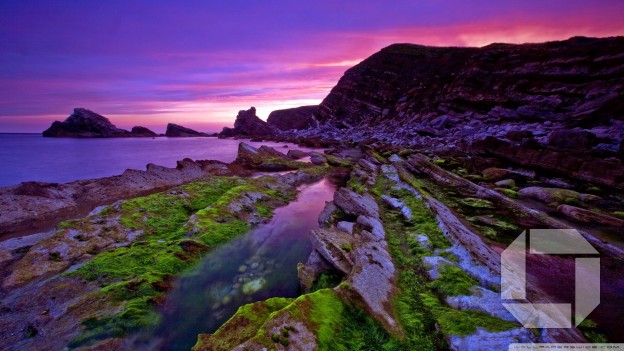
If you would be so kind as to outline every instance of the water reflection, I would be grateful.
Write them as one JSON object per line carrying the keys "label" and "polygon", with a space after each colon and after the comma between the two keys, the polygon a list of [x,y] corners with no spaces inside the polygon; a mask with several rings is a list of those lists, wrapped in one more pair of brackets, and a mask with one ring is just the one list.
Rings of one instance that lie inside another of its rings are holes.
{"label": "water reflection", "polygon": [[302,186],[301,191],[297,199],[284,207],[276,209],[275,214],[269,223],[260,226],[242,237],[214,250],[193,270],[179,280],[176,287],[168,296],[162,311],[162,322],[151,335],[141,336],[136,347],[151,350],[189,350],[195,343],[199,333],[212,333],[233,315],[241,305],[274,297],[296,297],[299,293],[299,285],[296,268],[297,262],[305,262],[312,249],[308,234],[311,229],[318,227],[318,216],[327,201],[331,200],[335,187],[325,179],[315,184]]}

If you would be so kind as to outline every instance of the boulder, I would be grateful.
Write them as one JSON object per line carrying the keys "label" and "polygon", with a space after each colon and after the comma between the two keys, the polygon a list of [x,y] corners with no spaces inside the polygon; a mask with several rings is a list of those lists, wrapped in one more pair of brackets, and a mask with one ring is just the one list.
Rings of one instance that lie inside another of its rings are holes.
{"label": "boulder", "polygon": [[503,179],[505,180],[501,180],[495,183],[496,186],[500,188],[512,188],[516,186],[516,184],[515,180],[511,179]]}
{"label": "boulder", "polygon": [[268,124],[280,130],[286,131],[287,130],[301,130],[316,126],[316,121],[313,116],[318,108],[317,104],[310,106],[303,106],[295,108],[276,110],[270,113],[267,119]]}
{"label": "boulder", "polygon": [[328,262],[334,267],[343,273],[347,275],[351,273],[354,264],[352,259],[350,253],[355,245],[355,238],[348,233],[335,229],[323,229],[313,230],[311,233],[311,241],[316,251]]}
{"label": "boulder", "polygon": [[298,150],[289,150],[287,154],[287,156],[288,156],[293,159],[300,159],[309,156],[309,153],[304,151]]}
{"label": "boulder", "polygon": [[256,169],[264,171],[280,171],[296,169],[290,162],[292,161],[288,156],[270,147],[264,145],[259,148],[256,148],[241,141],[239,144],[237,157],[234,163],[250,169]]}
{"label": "boulder", "polygon": [[312,152],[310,153],[311,163],[312,163],[316,165],[321,165],[327,162],[328,161],[327,157],[323,154],[318,152]]}
{"label": "boulder", "polygon": [[120,129],[111,123],[109,119],[90,110],[82,108],[75,108],[72,114],[63,122],[57,121],[53,122],[50,128],[43,132],[43,137],[66,137],[95,138],[100,137],[104,138],[113,137],[128,137],[132,134],[126,130]]}
{"label": "boulder", "polygon": [[340,189],[334,193],[334,204],[345,212],[346,214],[356,216],[362,215],[379,218],[379,209],[375,200],[369,194],[361,195],[345,188]]}
{"label": "boulder", "polygon": [[206,133],[195,131],[195,130],[178,125],[177,124],[169,123],[166,130],[165,136],[170,137],[207,137],[212,135]]}
{"label": "boulder", "polygon": [[226,126],[220,134],[221,137],[231,137],[235,136],[254,137],[270,136],[276,133],[277,129],[256,116],[256,111],[255,107],[252,107],[248,110],[243,110],[239,111],[234,124],[234,128],[227,128]]}

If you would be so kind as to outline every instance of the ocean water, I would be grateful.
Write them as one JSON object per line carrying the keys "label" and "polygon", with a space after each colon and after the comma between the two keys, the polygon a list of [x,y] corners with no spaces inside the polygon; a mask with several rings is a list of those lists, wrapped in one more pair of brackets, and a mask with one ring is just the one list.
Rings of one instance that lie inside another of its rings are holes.
{"label": "ocean water", "polygon": [[312,150],[287,143],[265,142],[252,142],[248,140],[220,139],[212,137],[204,138],[102,138],[87,139],[67,138],[45,138],[38,134],[0,134],[0,187],[13,185],[26,181],[36,181],[58,183],[63,183],[81,179],[98,178],[122,174],[125,169],[144,170],[148,162],[168,167],[175,167],[177,161],[187,157],[196,160],[212,159],[227,162],[235,160],[239,142],[244,141],[253,146],[267,145],[285,153],[290,149]]}

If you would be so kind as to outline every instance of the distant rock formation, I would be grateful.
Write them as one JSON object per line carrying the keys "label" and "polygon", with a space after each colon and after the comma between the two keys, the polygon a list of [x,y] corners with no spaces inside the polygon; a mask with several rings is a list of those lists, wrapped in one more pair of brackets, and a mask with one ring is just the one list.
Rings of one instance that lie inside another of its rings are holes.
{"label": "distant rock formation", "polygon": [[256,116],[256,111],[255,107],[252,107],[248,110],[240,110],[234,124],[234,128],[223,127],[223,131],[219,135],[223,137],[242,136],[253,137],[274,135],[277,131],[276,128],[270,125]]}
{"label": "distant rock formation", "polygon": [[313,115],[318,109],[318,105],[312,105],[308,106],[303,106],[295,108],[276,110],[270,113],[266,123],[281,130],[300,130],[316,126],[317,124]]}
{"label": "distant rock formation", "polygon": [[206,133],[195,131],[195,130],[178,125],[177,124],[169,123],[166,130],[165,136],[170,137],[208,137],[213,135]]}
{"label": "distant rock formation", "polygon": [[75,108],[72,114],[63,122],[57,121],[53,122],[50,128],[43,132],[43,137],[66,137],[89,138],[131,137],[150,137],[157,135],[148,129],[143,127],[134,127],[131,132],[118,128],[105,117],[87,109],[81,108]]}
{"label": "distant rock formation", "polygon": [[155,137],[159,135],[145,127],[140,126],[136,126],[132,128],[130,133],[135,137]]}

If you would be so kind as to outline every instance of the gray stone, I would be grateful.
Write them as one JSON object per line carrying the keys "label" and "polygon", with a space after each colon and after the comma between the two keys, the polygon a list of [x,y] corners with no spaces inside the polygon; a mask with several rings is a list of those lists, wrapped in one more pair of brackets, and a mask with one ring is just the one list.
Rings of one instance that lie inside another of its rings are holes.
{"label": "gray stone", "polygon": [[349,215],[364,215],[374,217],[379,217],[379,209],[375,200],[369,194],[361,195],[345,188],[340,188],[334,195],[334,204],[337,206]]}

